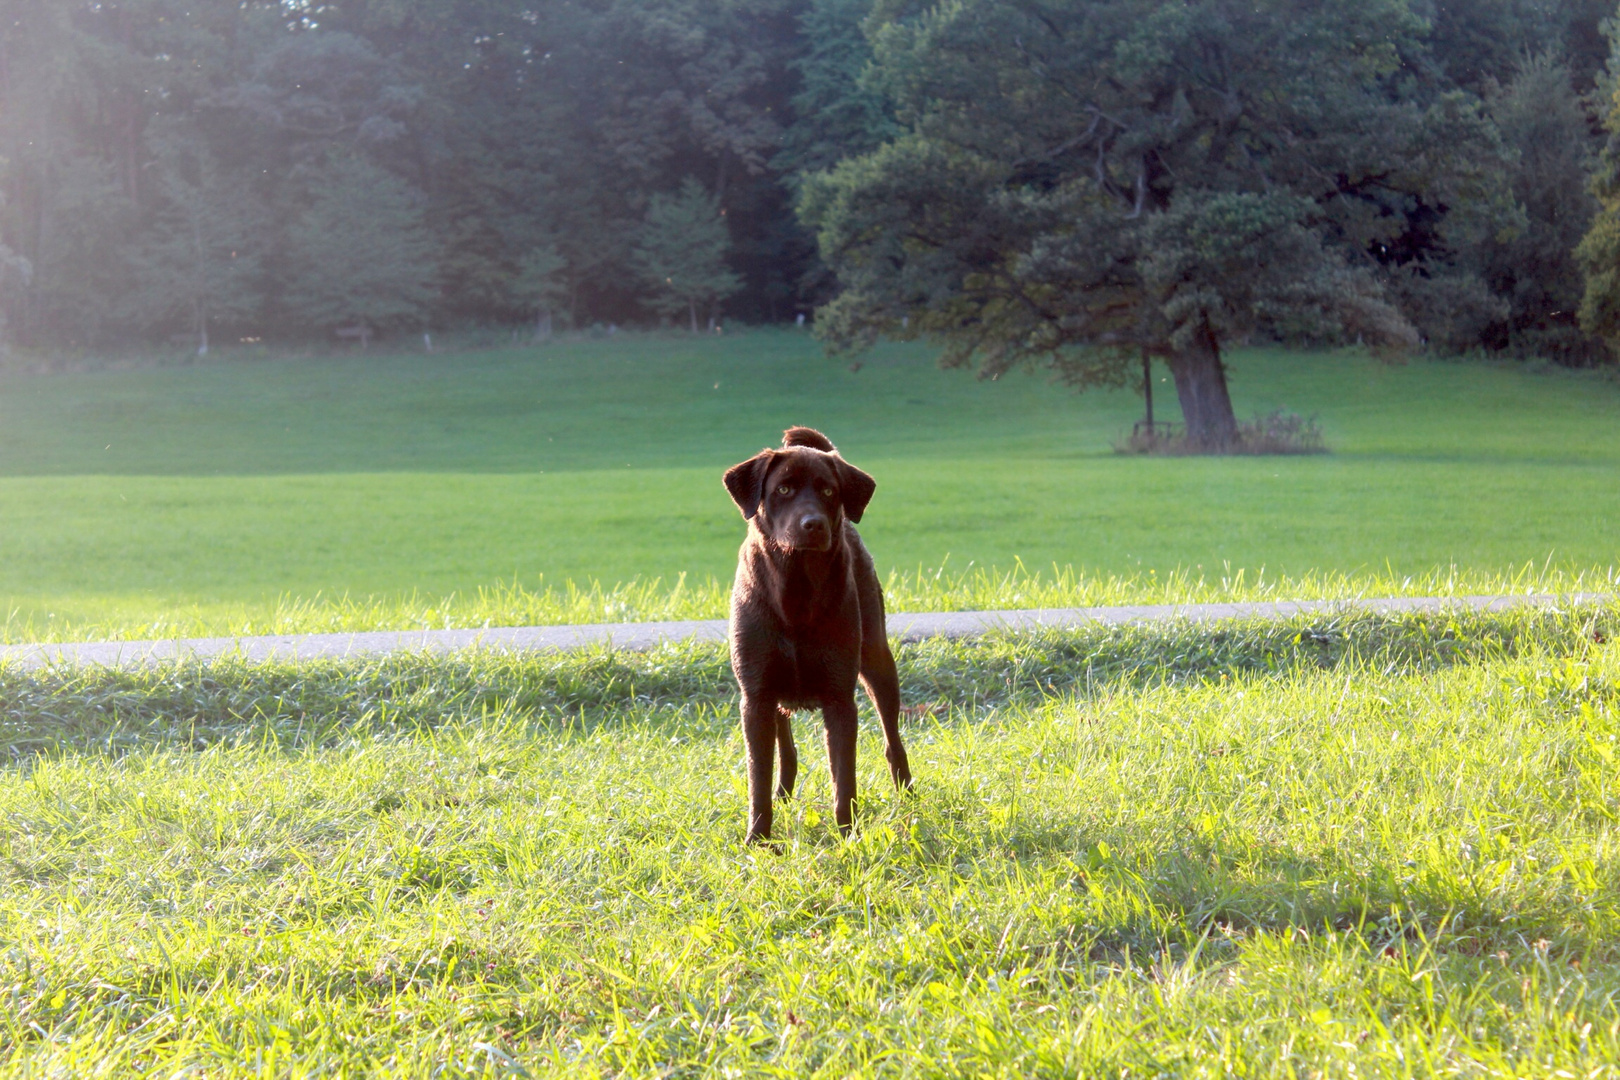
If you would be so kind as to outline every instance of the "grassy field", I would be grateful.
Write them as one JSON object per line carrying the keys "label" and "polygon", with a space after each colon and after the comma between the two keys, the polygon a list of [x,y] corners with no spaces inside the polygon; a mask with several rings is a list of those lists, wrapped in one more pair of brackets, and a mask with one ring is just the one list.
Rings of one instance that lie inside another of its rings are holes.
{"label": "grassy field", "polygon": [[[1282,407],[1320,415],[1331,456],[1182,461],[1115,457],[1109,446],[1139,413],[1140,399],[1124,391],[1079,396],[1024,375],[989,383],[935,368],[927,351],[889,346],[854,373],[799,334],[756,331],[721,339],[628,335],[521,350],[220,361],[209,365],[0,377],[0,635],[14,639],[497,623],[718,613],[742,524],[719,484],[719,473],[798,422],[819,425],[880,482],[863,530],[902,607],[1159,598],[1402,590],[1489,585],[1607,583],[1620,532],[1620,385],[1598,375],[1428,361],[1393,368],[1355,357],[1259,351],[1233,357],[1233,387],[1241,415]],[[1169,383],[1160,384],[1161,411],[1175,412]]]}
{"label": "grassy field", "polygon": [[[780,853],[744,849],[736,703],[722,648],[691,645],[627,654],[397,656],[373,662],[0,671],[0,969],[0,1075],[809,1076],[1620,1076],[1620,604],[1574,611],[1086,630],[900,648],[917,795],[887,791],[870,716],[863,736],[861,832],[838,838],[812,720],[800,720],[806,783],[779,819]],[[787,333],[715,342],[632,337],[525,351],[273,361],[8,378],[0,386],[0,580],[10,638],[717,615],[740,526],[717,474],[797,420],[823,425],[881,484],[865,528],[898,607],[982,607],[1250,597],[1614,588],[1620,497],[1620,388],[1596,376],[1262,351],[1235,358],[1240,409],[1320,411],[1334,455],[1292,459],[1142,460],[1109,453],[1137,404],[1124,393],[1075,398],[1029,378],[984,385],[893,348],[853,373]]]}
{"label": "grassy field", "polygon": [[779,816],[780,854],[742,848],[741,750],[722,651],[692,646],[638,655],[399,657],[372,664],[0,672],[9,765],[0,788],[0,1074],[24,1076],[520,1076],[1030,1076],[1620,1076],[1620,648],[1620,605],[1593,612],[1228,625],[1218,632],[1171,626],[906,646],[899,655],[907,700],[924,707],[905,727],[920,785],[914,798],[886,791],[874,732],[862,736],[862,832],[846,843],[830,828],[824,764],[809,737],[803,795]]}

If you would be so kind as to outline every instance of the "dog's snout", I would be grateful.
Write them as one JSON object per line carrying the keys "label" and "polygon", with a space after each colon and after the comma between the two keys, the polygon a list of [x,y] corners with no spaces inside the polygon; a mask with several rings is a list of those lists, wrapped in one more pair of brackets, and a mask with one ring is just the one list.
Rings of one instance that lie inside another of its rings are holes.
{"label": "dog's snout", "polygon": [[800,521],[800,529],[808,534],[823,534],[829,530],[830,524],[826,515],[818,513],[804,515]]}

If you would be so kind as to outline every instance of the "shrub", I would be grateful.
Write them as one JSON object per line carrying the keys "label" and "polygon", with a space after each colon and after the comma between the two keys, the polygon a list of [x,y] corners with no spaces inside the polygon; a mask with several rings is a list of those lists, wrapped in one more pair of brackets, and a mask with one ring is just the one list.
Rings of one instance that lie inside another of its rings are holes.
{"label": "shrub", "polygon": [[[1280,409],[1239,423],[1237,440],[1229,452],[1236,454],[1262,455],[1327,453],[1328,449],[1315,414],[1307,417]],[[1149,426],[1139,422],[1128,436],[1123,436],[1114,443],[1115,452],[1121,454],[1150,454],[1174,456],[1206,452],[1189,445],[1181,425],[1158,423]]]}

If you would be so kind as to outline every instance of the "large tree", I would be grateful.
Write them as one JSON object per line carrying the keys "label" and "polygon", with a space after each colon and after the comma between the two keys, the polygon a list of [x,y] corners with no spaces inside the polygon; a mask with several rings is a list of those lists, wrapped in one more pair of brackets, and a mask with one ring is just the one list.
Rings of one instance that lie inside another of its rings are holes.
{"label": "large tree", "polygon": [[865,77],[873,57],[872,46],[861,28],[873,10],[872,0],[808,0],[799,20],[805,53],[793,64],[799,76],[798,90],[790,100],[795,118],[782,134],[782,147],[772,162],[792,184],[803,176],[832,167],[842,159],[867,153],[901,132],[889,114],[883,96],[866,83]]}
{"label": "large tree", "polygon": [[1097,0],[965,0],[918,13],[892,2],[871,19],[875,66],[867,81],[884,89],[907,131],[876,151],[845,163],[809,182],[801,207],[844,291],[817,316],[820,332],[838,347],[859,346],[885,334],[943,341],[946,363],[974,365],[992,376],[1018,364],[1046,364],[1077,386],[1124,382],[1144,353],[1163,357],[1173,374],[1190,444],[1214,452],[1232,447],[1237,428],[1226,386],[1222,349],[1252,333],[1403,348],[1417,337],[1382,285],[1392,274],[1425,275],[1437,268],[1449,235],[1510,214],[1494,130],[1472,97],[1431,89],[1410,74],[1422,57],[1425,24],[1400,0],[1345,4],[1324,0]]}

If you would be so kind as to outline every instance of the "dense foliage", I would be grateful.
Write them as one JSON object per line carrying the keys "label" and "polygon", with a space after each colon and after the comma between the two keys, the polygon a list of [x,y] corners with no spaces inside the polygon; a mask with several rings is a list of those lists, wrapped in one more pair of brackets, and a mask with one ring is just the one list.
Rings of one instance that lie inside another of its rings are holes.
{"label": "dense foliage", "polygon": [[[1036,0],[930,6],[894,0],[557,0],[357,0],[333,4],[284,0],[2,0],[0,14],[0,307],[10,342],[93,347],[134,340],[300,336],[363,325],[379,331],[476,324],[703,323],[717,315],[774,322],[843,296],[826,325],[837,335],[942,333],[992,368],[1034,356],[1056,359],[1074,381],[1124,380],[1126,369],[1087,346],[1181,354],[1250,334],[1512,350],[1585,365],[1605,355],[1575,320],[1585,282],[1574,252],[1608,189],[1588,195],[1610,93],[1603,28],[1613,0],[1380,0],[1377,4]],[[884,246],[915,210],[928,218],[898,273]],[[1586,277],[1611,272],[1593,255]]]}
{"label": "dense foliage", "polygon": [[755,320],[791,318],[811,248],[792,218],[791,196],[772,167],[797,84],[798,8],[790,2],[739,5],[681,0],[592,0],[534,5],[493,0],[316,4],[222,0],[45,1],[0,3],[0,159],[4,159],[0,301],[13,342],[101,347],[116,341],[184,335],[200,343],[205,329],[247,337],[319,334],[362,323],[381,331],[469,323],[644,321],[666,307],[641,273],[657,259],[659,208],[695,209],[670,199],[699,185],[730,268],[705,266],[707,299],[732,292],[731,272],[747,286],[728,311]]}

